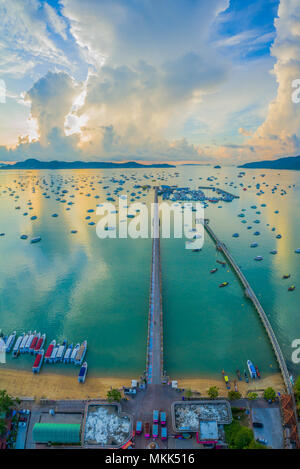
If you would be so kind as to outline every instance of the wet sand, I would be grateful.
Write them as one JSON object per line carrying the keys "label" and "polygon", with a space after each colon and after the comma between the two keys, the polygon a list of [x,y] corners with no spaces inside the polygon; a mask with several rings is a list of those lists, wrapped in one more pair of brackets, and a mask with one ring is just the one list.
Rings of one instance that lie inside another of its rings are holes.
{"label": "wet sand", "polygon": [[[256,392],[259,396],[263,393],[259,391],[265,389],[268,387],[272,387],[275,391],[280,392],[285,392],[285,389],[282,377],[280,373],[278,373],[259,379],[255,380],[251,380],[248,384],[244,381],[237,381],[238,389],[244,398],[247,396],[247,391],[251,391]],[[190,389],[201,393],[201,396],[207,396],[208,389],[212,386],[217,386],[219,390],[219,396],[226,397],[228,396],[228,391],[226,388],[225,383],[222,379],[190,378],[185,378],[187,379],[178,380],[178,388]],[[234,385],[232,380],[231,383],[231,390],[234,390]]]}
{"label": "wet sand", "polygon": [[28,371],[9,369],[0,369],[0,389],[5,389],[11,396],[20,398],[29,397],[34,397],[38,402],[41,398],[56,399],[76,399],[101,398],[106,398],[107,392],[111,387],[121,389],[122,387],[131,385],[131,380],[127,378],[91,377],[87,376],[85,384],[78,383],[77,376],[69,376],[58,374],[41,372],[40,374],[36,375]]}

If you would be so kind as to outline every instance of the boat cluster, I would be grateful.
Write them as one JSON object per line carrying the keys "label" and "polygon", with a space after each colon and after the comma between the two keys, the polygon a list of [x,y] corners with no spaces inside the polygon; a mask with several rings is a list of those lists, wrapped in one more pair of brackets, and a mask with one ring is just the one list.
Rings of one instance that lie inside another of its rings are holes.
{"label": "boat cluster", "polygon": [[[201,186],[197,189],[191,189],[187,187],[182,187],[182,188],[175,186],[161,185],[158,191],[158,195],[162,196],[163,200],[180,201],[188,201],[190,202],[195,201],[216,203],[219,202],[230,202],[234,199],[239,197],[230,193],[219,188],[216,188],[212,186]],[[206,196],[202,189],[210,190],[216,194],[215,196]]]}
{"label": "boat cluster", "polygon": [[[260,371],[259,371],[258,367],[253,365],[253,363],[249,360],[247,360],[247,365],[250,377],[250,379],[260,379],[261,377]],[[225,373],[223,369],[222,374],[222,375],[226,385],[226,388],[230,390],[231,388],[231,384],[229,378]],[[245,368],[244,371],[243,375],[246,383],[249,383],[249,377],[247,372]],[[237,377],[239,381],[242,381],[242,375],[239,369],[237,369],[236,372]],[[234,388],[236,392],[238,389],[236,380],[234,380]]]}

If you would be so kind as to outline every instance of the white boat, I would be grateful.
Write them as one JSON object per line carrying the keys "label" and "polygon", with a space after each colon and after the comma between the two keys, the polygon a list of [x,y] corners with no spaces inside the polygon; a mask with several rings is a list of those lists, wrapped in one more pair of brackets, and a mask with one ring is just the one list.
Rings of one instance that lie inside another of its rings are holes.
{"label": "white boat", "polygon": [[16,331],[15,331],[11,334],[10,334],[6,342],[6,351],[8,354],[11,350],[15,340],[16,335]]}
{"label": "white boat", "polygon": [[24,354],[25,353],[29,352],[29,349],[32,342],[36,334],[36,331],[35,331],[31,334],[30,334],[25,344],[24,350]]}
{"label": "white boat", "polygon": [[35,353],[34,352],[35,346],[37,345],[39,338],[40,340],[41,335],[39,332],[37,335],[36,333],[33,339],[30,344],[28,352],[31,354]]}
{"label": "white boat", "polygon": [[250,375],[251,378],[254,379],[257,377],[257,374],[254,366],[250,360],[247,360],[247,364]]}
{"label": "white boat", "polygon": [[45,343],[46,338],[46,334],[44,333],[38,340],[34,349],[34,354],[37,354],[43,347]]}
{"label": "white boat", "polygon": [[22,335],[18,337],[15,344],[13,348],[13,357],[16,358],[18,356],[19,350],[21,343],[22,342],[25,335],[25,333],[22,334]]}
{"label": "white boat", "polygon": [[78,377],[78,382],[80,383],[84,383],[85,381],[86,376],[87,372],[87,368],[88,368],[87,362],[84,362],[80,369]]}
{"label": "white boat", "polygon": [[65,353],[63,360],[64,363],[69,363],[70,361],[71,356],[73,348],[73,344],[70,344]]}
{"label": "white boat", "polygon": [[25,349],[25,346],[30,334],[31,334],[31,331],[24,336],[22,341],[20,345],[20,353],[24,353]]}
{"label": "white boat", "polygon": [[53,350],[50,357],[50,363],[54,363],[56,362],[56,358],[58,350],[60,346],[60,344],[56,344],[58,345],[54,346]]}
{"label": "white boat", "polygon": [[85,356],[87,348],[87,341],[84,341],[81,345],[75,357],[75,364],[77,365],[81,365]]}
{"label": "white boat", "polygon": [[75,362],[75,358],[80,347],[80,345],[81,344],[77,343],[73,350],[71,354],[71,360],[70,358],[71,363],[74,363]]}
{"label": "white boat", "polygon": [[39,373],[40,370],[43,362],[44,355],[44,351],[45,350],[41,349],[36,356],[32,369],[33,373]]}
{"label": "white boat", "polygon": [[66,340],[64,340],[63,344],[59,346],[56,357],[56,362],[62,362],[65,352],[67,344]]}

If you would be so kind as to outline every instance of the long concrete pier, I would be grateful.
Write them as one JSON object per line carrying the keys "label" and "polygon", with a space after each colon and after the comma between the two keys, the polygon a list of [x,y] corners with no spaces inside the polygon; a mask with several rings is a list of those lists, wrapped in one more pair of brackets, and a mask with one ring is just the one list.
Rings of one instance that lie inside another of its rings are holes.
{"label": "long concrete pier", "polygon": [[270,340],[272,346],[280,368],[283,378],[288,394],[294,397],[292,385],[286,363],[274,332],[264,310],[255,294],[245,276],[233,258],[226,246],[217,237],[212,229],[209,225],[209,221],[205,219],[204,224],[206,230],[215,243],[218,250],[222,252],[235,272],[245,289],[245,294],[252,302],[262,322]]}
{"label": "long concrete pier", "polygon": [[162,384],[163,368],[163,333],[162,310],[161,279],[160,245],[160,229],[157,188],[155,188],[154,201],[153,226],[152,257],[151,267],[150,290],[148,326],[147,352],[146,375],[148,384]]}

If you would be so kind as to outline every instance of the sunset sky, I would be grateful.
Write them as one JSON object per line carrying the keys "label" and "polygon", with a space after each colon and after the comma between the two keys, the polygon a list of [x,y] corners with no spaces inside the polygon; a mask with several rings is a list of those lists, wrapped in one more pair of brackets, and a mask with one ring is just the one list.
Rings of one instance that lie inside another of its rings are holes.
{"label": "sunset sky", "polygon": [[43,160],[112,160],[219,162],[229,164],[300,154],[300,105],[292,102],[292,81],[300,78],[300,0],[20,0],[0,0],[0,79],[6,88],[6,102],[0,103],[0,161],[16,161],[31,157]]}

